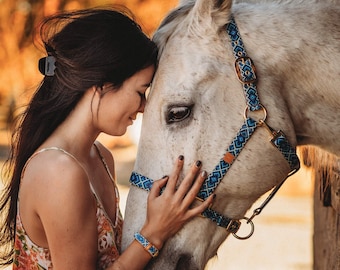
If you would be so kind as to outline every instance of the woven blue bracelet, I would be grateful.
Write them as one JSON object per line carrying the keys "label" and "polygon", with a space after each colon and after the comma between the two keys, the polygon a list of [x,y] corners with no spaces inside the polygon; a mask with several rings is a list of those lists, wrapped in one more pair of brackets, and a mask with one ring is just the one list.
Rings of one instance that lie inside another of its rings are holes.
{"label": "woven blue bracelet", "polygon": [[135,240],[140,243],[147,252],[153,257],[154,257],[158,256],[159,252],[159,250],[153,245],[143,236],[139,233],[135,233],[134,236]]}

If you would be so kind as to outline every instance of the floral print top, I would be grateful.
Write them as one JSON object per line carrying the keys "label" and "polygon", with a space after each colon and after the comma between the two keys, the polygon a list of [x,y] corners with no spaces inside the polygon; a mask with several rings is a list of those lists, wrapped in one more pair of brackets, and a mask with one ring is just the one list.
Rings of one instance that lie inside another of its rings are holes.
{"label": "floral print top", "polygon": [[[97,265],[96,269],[100,270],[109,267],[119,256],[121,247],[122,229],[123,221],[119,206],[119,197],[117,188],[115,184],[116,202],[117,207],[116,212],[116,219],[114,223],[109,218],[102,204],[92,188],[92,190],[97,202],[97,210],[96,214],[97,220],[98,242],[98,248]],[[14,255],[13,270],[52,270],[53,266],[50,252],[48,248],[44,248],[37,245],[31,240],[27,234],[21,221],[19,209],[19,201],[18,203],[18,211],[16,219],[16,231],[14,249]],[[99,148],[95,145],[97,150],[110,177],[113,182],[114,182],[113,178],[104,159],[100,153]],[[36,155],[43,151],[50,150],[59,150],[70,155],[69,153],[59,148],[45,148],[35,153],[28,161]]]}

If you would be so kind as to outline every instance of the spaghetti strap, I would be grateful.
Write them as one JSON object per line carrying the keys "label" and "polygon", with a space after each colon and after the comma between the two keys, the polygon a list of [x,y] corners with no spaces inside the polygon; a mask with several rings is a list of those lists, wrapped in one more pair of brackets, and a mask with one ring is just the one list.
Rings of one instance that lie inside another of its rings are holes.
{"label": "spaghetti strap", "polygon": [[[46,147],[48,148],[43,148],[38,151],[35,152],[26,162],[23,168],[21,175],[21,180],[22,180],[24,173],[29,163],[34,157],[43,152],[52,150],[59,151],[60,151],[67,155],[76,161],[81,167],[85,172],[87,176],[88,175],[86,170],[82,164],[77,160],[77,158],[70,153],[63,149],[58,147]],[[92,190],[92,186],[91,184],[91,188]]]}
{"label": "spaghetti strap", "polygon": [[[98,145],[95,142],[94,144],[95,148],[103,164],[106,171],[110,178],[113,183],[115,192],[116,200],[116,211],[115,220],[113,224],[113,226],[115,229],[119,221],[120,209],[119,210],[120,197],[117,186],[115,180],[112,175],[110,171],[109,167],[105,159],[100,150]],[[104,208],[103,206],[104,211],[106,212]],[[100,201],[99,197],[98,200]]]}
{"label": "spaghetti strap", "polygon": [[112,181],[115,182],[113,177],[110,171],[109,166],[108,166],[106,161],[105,160],[105,159],[102,154],[99,148],[95,142],[94,144],[95,148],[104,166],[107,173]]}

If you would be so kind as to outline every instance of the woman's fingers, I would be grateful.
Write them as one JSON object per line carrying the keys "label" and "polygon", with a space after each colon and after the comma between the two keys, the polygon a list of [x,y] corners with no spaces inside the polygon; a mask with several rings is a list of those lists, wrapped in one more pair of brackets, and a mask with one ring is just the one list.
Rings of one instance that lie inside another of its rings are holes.
{"label": "woman's fingers", "polygon": [[[179,199],[183,199],[187,194],[188,192],[193,190],[193,187],[195,187],[195,193],[194,197],[196,196],[200,188],[200,187],[203,183],[204,179],[203,180],[199,177],[198,177],[202,162],[198,160],[192,165],[190,170],[181,183],[175,195],[179,197]],[[201,183],[197,183],[197,179],[199,182]],[[195,178],[197,177],[198,179]]]}
{"label": "woman's fingers", "polygon": [[195,199],[196,198],[199,191],[205,180],[207,176],[206,170],[199,173],[199,174],[192,185],[190,189],[191,190],[188,190],[183,200],[183,203],[184,207],[189,207]]}
{"label": "woman's fingers", "polygon": [[169,179],[169,177],[168,176],[164,176],[163,178],[159,180],[154,182],[150,191],[149,198],[150,199],[156,198],[156,197],[160,196],[162,188],[166,186]]}
{"label": "woman's fingers", "polygon": [[184,156],[182,155],[180,155],[177,159],[175,163],[175,165],[169,177],[169,178],[166,189],[165,191],[168,192],[174,193],[176,189],[177,182],[181,171],[183,167],[184,161]]}
{"label": "woman's fingers", "polygon": [[194,207],[190,209],[186,212],[186,219],[189,219],[202,213],[206,209],[211,206],[214,201],[214,200],[216,197],[216,195],[215,194],[211,194],[207,199],[197,206]]}
{"label": "woman's fingers", "polygon": [[[200,171],[202,163],[198,160],[193,164],[183,180],[180,184],[177,190],[177,181],[179,177],[181,171],[183,167],[184,158],[181,154],[177,159],[174,167],[172,172],[170,176],[165,176],[161,179],[154,182],[153,186],[150,192],[149,199],[153,199],[160,196],[162,189],[165,188],[164,192],[171,196],[167,199],[173,201],[178,205],[179,209],[188,210],[188,212],[195,214],[202,210],[202,211],[209,206],[209,204],[213,201],[211,196],[197,208],[198,207],[193,208],[189,211],[189,209],[196,197],[207,176],[206,171]],[[193,211],[193,209],[197,209]]]}
{"label": "woman's fingers", "polygon": [[[154,244],[159,244],[160,248],[164,242],[164,241],[176,233],[187,222],[192,218],[198,215],[211,205],[213,201],[213,195],[209,196],[205,201],[194,205],[193,203],[207,175],[205,171],[200,172],[201,166],[201,162],[199,161],[195,162],[190,169],[176,190],[178,179],[184,164],[183,156],[180,156],[177,160],[170,176],[163,177],[161,180],[155,181],[148,197],[148,206],[146,223],[143,227],[143,231],[150,237]],[[164,193],[160,193],[164,188]]]}
{"label": "woman's fingers", "polygon": [[177,159],[175,163],[175,165],[170,175],[171,176],[165,176],[161,179],[157,181],[154,182],[152,188],[150,192],[150,194],[152,198],[157,197],[159,196],[162,189],[166,186],[166,190],[173,193],[175,192],[178,178],[183,167],[184,161],[184,156],[180,155]]}

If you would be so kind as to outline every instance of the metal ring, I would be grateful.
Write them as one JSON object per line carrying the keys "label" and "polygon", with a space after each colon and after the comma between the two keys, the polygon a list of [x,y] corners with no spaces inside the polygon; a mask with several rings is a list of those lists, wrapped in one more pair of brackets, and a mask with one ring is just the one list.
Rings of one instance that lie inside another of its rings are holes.
{"label": "metal ring", "polygon": [[239,236],[235,233],[232,233],[232,235],[236,238],[240,240],[245,240],[249,238],[253,235],[255,227],[254,224],[251,219],[250,219],[246,217],[242,218],[247,221],[247,224],[250,224],[251,229],[248,235],[244,236]]}
{"label": "metal ring", "polygon": [[[260,110],[260,109],[262,110],[264,115],[263,114],[263,118],[258,120],[257,122],[259,123],[260,122],[265,122],[265,121],[267,117],[267,111],[263,105],[260,106],[262,107],[258,110],[256,112]],[[244,114],[244,119],[247,119],[248,118],[248,114],[249,110],[248,105],[245,109]]]}

